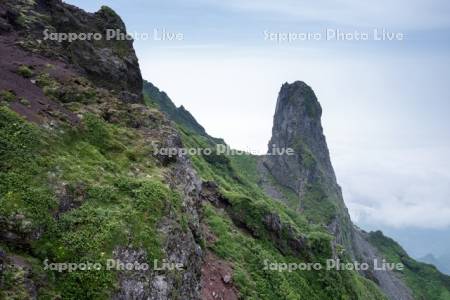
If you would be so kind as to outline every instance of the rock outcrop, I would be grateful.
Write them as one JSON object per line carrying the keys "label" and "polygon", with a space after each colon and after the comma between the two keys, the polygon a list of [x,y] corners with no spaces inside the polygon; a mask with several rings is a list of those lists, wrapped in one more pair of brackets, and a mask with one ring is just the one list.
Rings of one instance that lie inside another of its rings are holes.
{"label": "rock outcrop", "polygon": [[[0,32],[4,35],[11,35],[16,39],[16,43],[34,53],[39,53],[48,57],[60,59],[74,66],[96,84],[110,90],[114,90],[123,101],[132,102],[142,102],[142,79],[137,58],[133,46],[133,41],[125,38],[126,28],[120,17],[111,9],[105,6],[95,13],[88,13],[74,6],[66,4],[59,0],[39,0],[35,1],[19,0],[4,0],[0,5]],[[113,36],[108,37],[109,30],[122,33],[122,37]],[[74,34],[78,37],[71,41],[62,34]]]}
{"label": "rock outcrop", "polygon": [[[341,190],[337,183],[336,178],[331,162],[329,152],[321,123],[322,109],[313,90],[303,82],[297,81],[291,84],[286,83],[282,86],[278,97],[274,119],[272,137],[269,143],[269,154],[263,158],[260,167],[263,178],[269,176],[273,178],[275,182],[268,180],[262,180],[263,187],[268,193],[282,201],[286,198],[277,186],[287,189],[295,193],[298,203],[295,207],[299,212],[308,216],[312,214],[324,214],[319,218],[313,219],[320,222],[328,228],[329,232],[335,236],[333,247],[336,255],[337,245],[343,246],[348,259],[367,263],[372,266],[374,259],[382,260],[382,256],[378,252],[367,240],[366,234],[353,225],[344,202]],[[362,274],[377,283],[389,298],[397,300],[413,299],[411,292],[395,273],[390,271],[374,271],[370,271]],[[281,150],[291,148],[296,152],[292,155],[283,154],[279,156],[273,149]],[[309,197],[313,192],[316,197]]]}
{"label": "rock outcrop", "polygon": [[[182,228],[175,216],[171,213],[163,218],[158,226],[158,230],[165,239],[162,249],[166,262],[170,264],[182,264],[182,270],[176,271],[159,271],[151,270],[124,272],[119,274],[119,289],[112,299],[141,299],[164,300],[185,298],[189,299],[200,299],[201,287],[201,273],[203,254],[200,244],[201,237],[200,222],[201,200],[200,196],[201,188],[201,182],[186,156],[178,155],[174,163],[170,166],[171,170],[167,176],[167,180],[172,190],[180,192],[182,199],[182,209],[188,218],[188,230]],[[147,263],[147,254],[144,250],[125,247],[118,247],[114,253],[116,259],[124,263]]]}
{"label": "rock outcrop", "polygon": [[[315,210],[320,216],[316,217],[311,221],[325,223],[337,238],[337,243],[342,244],[351,254],[351,233],[352,227],[347,209],[343,201],[341,190],[337,182],[330,158],[329,152],[321,123],[322,109],[313,90],[303,82],[297,81],[291,84],[286,83],[282,86],[278,97],[273,124],[272,137],[269,143],[268,154],[262,159],[261,173],[268,172],[275,180],[277,184],[291,191],[297,196],[298,204],[295,208],[300,212],[308,212]],[[278,190],[271,185],[270,181],[266,181],[265,190]],[[294,149],[293,156],[282,151],[288,149]]]}
{"label": "rock outcrop", "polygon": [[269,154],[273,148],[280,149],[284,149],[291,148],[295,150],[295,154],[290,156],[271,155],[265,160],[265,164],[268,169],[275,178],[279,179],[280,183],[290,188],[300,195],[305,194],[308,185],[318,181],[322,178],[331,182],[335,181],[335,177],[321,123],[322,109],[312,89],[303,82],[298,81],[291,84],[285,83],[281,88],[278,98],[275,113],[271,139],[269,143]]}

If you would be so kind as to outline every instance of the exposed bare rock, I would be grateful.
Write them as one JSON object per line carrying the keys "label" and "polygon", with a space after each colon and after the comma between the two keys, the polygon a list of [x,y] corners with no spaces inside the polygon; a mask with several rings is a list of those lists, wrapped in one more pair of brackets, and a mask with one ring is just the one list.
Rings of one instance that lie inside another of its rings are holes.
{"label": "exposed bare rock", "polygon": [[301,195],[305,193],[307,185],[316,181],[321,177],[325,177],[335,181],[334,171],[331,164],[329,153],[322,127],[321,122],[322,109],[314,93],[310,87],[303,82],[298,81],[291,84],[284,84],[281,89],[278,97],[272,132],[272,137],[269,143],[269,153],[272,148],[283,149],[291,148],[295,150],[295,155],[268,155],[264,163],[274,177],[285,185]]}
{"label": "exposed bare rock", "polygon": [[414,299],[411,291],[399,277],[398,275],[391,271],[376,270],[374,267],[374,260],[382,261],[383,257],[376,249],[376,248],[367,241],[367,233],[355,227],[353,235],[353,246],[357,261],[367,263],[370,267],[369,271],[363,273],[367,278],[372,280],[377,283],[380,287],[390,299],[401,300],[410,300]]}

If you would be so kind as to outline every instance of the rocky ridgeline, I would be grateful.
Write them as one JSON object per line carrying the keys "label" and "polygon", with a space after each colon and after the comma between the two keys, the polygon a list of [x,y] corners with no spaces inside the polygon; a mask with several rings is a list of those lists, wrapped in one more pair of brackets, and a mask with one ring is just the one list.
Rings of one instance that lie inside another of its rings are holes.
{"label": "rocky ridgeline", "polygon": [[[112,257],[124,263],[146,263],[151,251],[157,251],[169,263],[182,263],[183,269],[178,272],[171,270],[141,270],[119,271],[114,278],[114,284],[102,290],[104,298],[121,299],[238,299],[239,292],[234,285],[232,262],[216,256],[211,249],[214,241],[223,237],[214,235],[202,215],[207,203],[213,204],[222,219],[234,224],[233,233],[257,241],[262,238],[268,238],[278,253],[291,257],[310,258],[317,250],[327,250],[327,255],[340,256],[343,251],[346,258],[368,263],[382,257],[369,241],[369,236],[352,224],[334,173],[321,123],[322,109],[312,89],[302,81],[283,85],[278,98],[269,148],[294,148],[295,155],[267,155],[258,160],[261,179],[255,178],[270,197],[287,202],[312,225],[328,231],[335,237],[333,242],[318,249],[299,228],[271,206],[252,203],[254,199],[223,193],[225,176],[242,190],[252,188],[250,195],[263,195],[256,184],[250,186],[234,170],[228,158],[219,156],[198,158],[205,168],[214,165],[220,172],[211,177],[218,182],[208,181],[203,182],[189,158],[182,154],[172,157],[156,154],[147,148],[154,144],[164,148],[182,148],[184,141],[175,127],[161,112],[187,130],[184,134],[210,145],[224,141],[212,138],[184,107],[177,108],[165,94],[149,83],[143,89],[160,110],[144,105],[142,93],[143,82],[131,40],[82,40],[58,42],[44,39],[44,33],[98,33],[105,37],[108,28],[126,32],[126,28],[119,16],[109,8],[103,6],[97,13],[89,13],[57,0],[3,0],[0,4],[0,95],[1,113],[16,121],[0,123],[4,132],[21,122],[6,111],[12,110],[39,125],[57,141],[71,127],[76,133],[53,146],[63,148],[62,153],[50,148],[44,154],[59,158],[58,164],[67,164],[74,170],[95,168],[95,179],[90,181],[80,175],[71,184],[63,180],[60,165],[51,170],[39,169],[40,180],[44,180],[56,204],[49,217],[59,227],[58,221],[83,207],[90,201],[88,189],[96,186],[100,177],[105,180],[124,175],[126,181],[101,183],[102,188],[124,189],[119,204],[113,202],[114,194],[106,196],[115,213],[126,213],[121,209],[128,204],[131,208],[123,217],[140,209],[137,198],[145,203],[145,214],[140,224],[132,229],[139,233],[139,241],[156,234],[160,238],[149,247],[137,247],[133,232],[126,226],[127,241],[113,241]],[[36,274],[36,265],[48,249],[38,243],[46,233],[45,228],[35,224],[32,213],[26,210],[20,213],[7,211],[0,216],[0,267],[0,277],[9,272],[16,281],[9,284],[7,293],[20,299],[35,299],[43,289],[53,293],[55,282],[42,273]],[[411,292],[393,272],[369,272],[362,274],[377,284],[390,299],[412,299]],[[158,208],[158,193],[152,190],[150,196],[143,190],[142,181],[148,184],[157,179],[181,198],[166,195],[162,207]],[[89,223],[89,218],[58,233],[63,234]],[[141,226],[149,222],[157,218],[155,227],[145,231]],[[60,237],[45,237],[57,245],[65,244]],[[57,276],[58,285],[74,278]],[[272,286],[278,284],[265,277],[263,285]],[[8,140],[13,146],[17,140],[14,132]],[[89,149],[88,162],[82,160],[85,149]],[[72,142],[79,147],[74,157],[72,151]],[[97,120],[89,127],[87,115]],[[72,295],[80,292],[79,286],[75,291],[66,286]],[[77,240],[66,249],[83,243]],[[102,283],[101,276],[91,278]],[[83,280],[83,289],[91,283]],[[76,166],[70,165],[70,157],[75,161]],[[98,299],[90,293],[87,299]],[[49,214],[48,208],[38,213]],[[105,205],[103,198],[96,205]],[[33,160],[36,153],[28,153]],[[148,206],[148,199],[156,202]]]}
{"label": "rocky ridgeline", "polygon": [[157,87],[148,81],[144,80],[144,88],[143,86],[144,95],[148,96],[151,101],[157,106],[159,110],[165,113],[169,119],[183,126],[194,133],[204,137],[214,143],[221,144],[225,144],[225,142],[221,139],[216,138],[209,136],[203,126],[199,124],[192,114],[187,110],[183,106],[177,107],[169,97],[164,91],[160,91]]}

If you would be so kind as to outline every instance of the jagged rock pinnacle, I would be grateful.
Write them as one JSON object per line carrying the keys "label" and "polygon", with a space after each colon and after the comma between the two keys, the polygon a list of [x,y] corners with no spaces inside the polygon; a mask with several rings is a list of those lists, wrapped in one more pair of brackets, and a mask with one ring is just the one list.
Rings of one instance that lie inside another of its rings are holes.
{"label": "jagged rock pinnacle", "polygon": [[286,155],[268,156],[266,160],[266,166],[273,176],[283,184],[301,195],[303,194],[307,184],[311,184],[321,178],[325,178],[335,184],[335,175],[332,167],[326,142],[321,123],[322,109],[313,90],[305,83],[301,81],[296,81],[290,84],[288,83],[283,84],[278,97],[274,119],[272,133],[272,137],[269,143],[269,149],[276,148],[291,148],[295,150],[295,154],[291,156]]}

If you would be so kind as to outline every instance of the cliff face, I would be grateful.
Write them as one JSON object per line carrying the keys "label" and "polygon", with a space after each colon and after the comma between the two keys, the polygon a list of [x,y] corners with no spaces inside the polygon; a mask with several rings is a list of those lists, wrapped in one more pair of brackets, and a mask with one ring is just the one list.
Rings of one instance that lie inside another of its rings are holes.
{"label": "cliff face", "polygon": [[303,82],[298,81],[291,84],[284,84],[281,88],[278,98],[275,113],[272,132],[272,137],[269,143],[269,153],[273,147],[278,148],[293,148],[295,151],[295,155],[289,156],[283,156],[275,155],[267,157],[265,164],[274,177],[278,179],[280,183],[290,188],[300,195],[304,195],[307,191],[307,186],[313,184],[321,179],[327,180],[331,183],[335,183],[335,177],[321,123],[322,109],[312,89]]}
{"label": "cliff face", "polygon": [[[294,150],[294,155],[268,155],[262,159],[263,166],[261,170],[263,174],[267,172],[274,178],[277,184],[295,194],[294,199],[290,201],[293,208],[300,212],[305,213],[312,222],[321,223],[330,227],[341,244],[345,246],[351,252],[350,239],[352,227],[348,213],[342,198],[341,190],[337,183],[334,171],[331,162],[329,152],[321,123],[322,109],[313,90],[303,82],[298,81],[291,84],[286,83],[282,86],[278,96],[274,119],[271,139],[269,143],[269,154],[274,149],[285,149],[290,148]],[[270,180],[263,186],[269,191],[276,191],[277,187],[270,187]],[[287,198],[283,193],[278,192],[278,198]]]}

